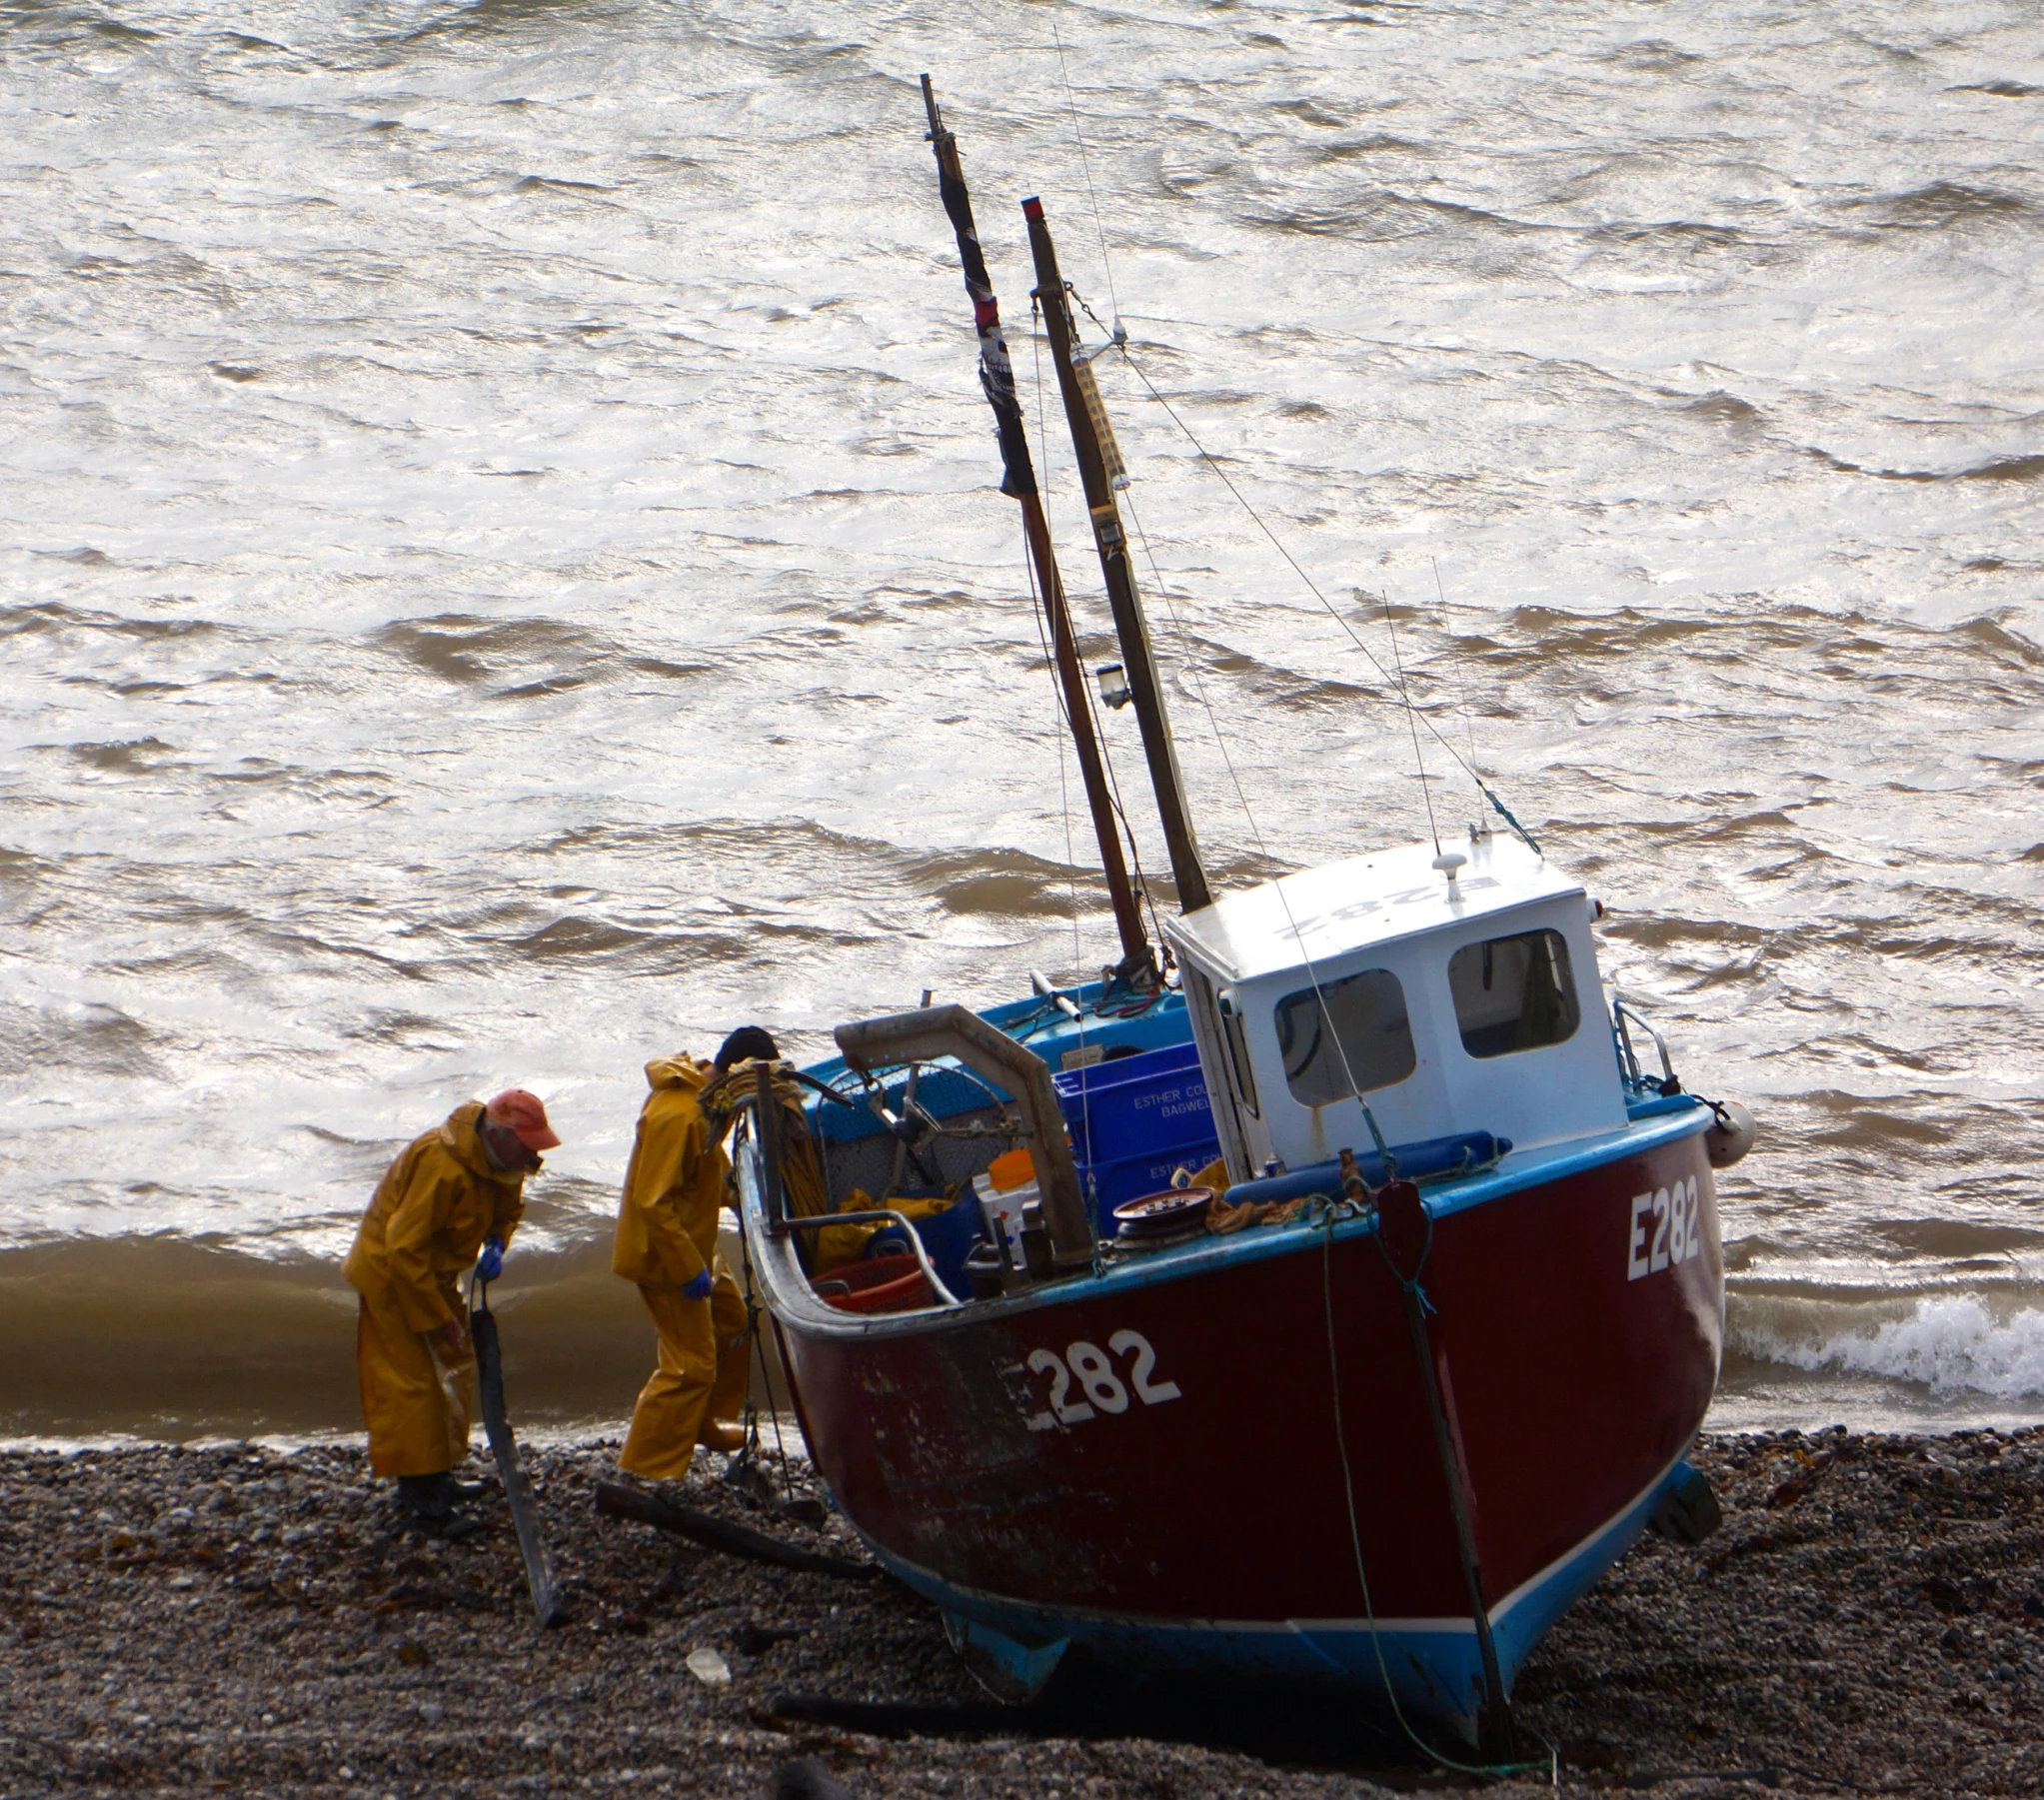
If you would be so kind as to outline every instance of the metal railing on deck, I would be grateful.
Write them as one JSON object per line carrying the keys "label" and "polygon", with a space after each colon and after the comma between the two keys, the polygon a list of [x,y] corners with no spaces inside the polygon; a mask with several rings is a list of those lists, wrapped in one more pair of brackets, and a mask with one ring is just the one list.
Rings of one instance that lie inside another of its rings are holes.
{"label": "metal railing on deck", "polygon": [[[1672,1096],[1683,1091],[1679,1078],[1675,1075],[1666,1041],[1659,1031],[1623,999],[1614,997],[1612,1005],[1613,1026],[1628,1084],[1636,1089],[1656,1089],[1664,1096]],[[1659,1081],[1643,1072],[1632,1040],[1630,1027],[1636,1023],[1652,1040],[1658,1051],[1663,1073]]]}
{"label": "metal railing on deck", "polygon": [[851,1212],[828,1212],[809,1217],[793,1217],[788,1212],[783,1174],[784,1160],[781,1109],[773,1088],[774,1070],[764,1061],[758,1067],[752,1105],[761,1163],[761,1209],[770,1235],[783,1239],[795,1231],[819,1229],[832,1225],[897,1224],[907,1236],[908,1244],[939,1303],[948,1307],[963,1304],[941,1279],[913,1222],[903,1212],[885,1207]]}

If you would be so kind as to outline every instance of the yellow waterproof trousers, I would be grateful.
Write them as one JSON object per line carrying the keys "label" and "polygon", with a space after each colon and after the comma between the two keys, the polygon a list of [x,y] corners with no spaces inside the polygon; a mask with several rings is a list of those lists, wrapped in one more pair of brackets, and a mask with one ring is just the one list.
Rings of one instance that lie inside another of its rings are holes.
{"label": "yellow waterproof trousers", "polygon": [[416,1476],[447,1472],[467,1455],[475,1391],[474,1355],[455,1358],[437,1334],[412,1332],[398,1315],[364,1297],[359,1303],[357,1360],[363,1415],[369,1432],[372,1469],[377,1476]]}
{"label": "yellow waterproof trousers", "polygon": [[658,1366],[638,1396],[628,1437],[620,1458],[620,1469],[654,1480],[684,1478],[688,1472],[701,1431],[709,1419],[710,1403],[718,1371],[717,1338],[713,1298],[690,1300],[676,1288],[641,1285],[640,1291],[658,1334]]}

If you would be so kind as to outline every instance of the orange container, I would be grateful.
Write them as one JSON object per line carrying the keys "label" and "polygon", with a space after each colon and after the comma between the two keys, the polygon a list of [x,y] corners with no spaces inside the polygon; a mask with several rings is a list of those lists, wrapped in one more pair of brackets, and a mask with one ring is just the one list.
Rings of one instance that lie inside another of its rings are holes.
{"label": "orange container", "polygon": [[1005,1191],[1026,1185],[1036,1179],[1032,1155],[1028,1147],[1019,1147],[995,1158],[987,1171],[996,1190]]}

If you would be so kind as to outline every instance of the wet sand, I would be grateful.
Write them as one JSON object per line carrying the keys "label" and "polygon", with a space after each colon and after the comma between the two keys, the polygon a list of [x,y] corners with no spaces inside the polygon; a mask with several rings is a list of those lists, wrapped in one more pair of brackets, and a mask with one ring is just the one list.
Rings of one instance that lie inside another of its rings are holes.
{"label": "wet sand", "polygon": [[[0,1796],[223,1792],[368,1796],[577,1793],[759,1795],[792,1760],[818,1757],[850,1794],[1201,1800],[1208,1796],[1348,1796],[1459,1785],[1365,1722],[1288,1696],[1200,1696],[1194,1705],[1089,1690],[1031,1718],[994,1715],[948,1651],[934,1611],[893,1584],[765,1568],[594,1515],[593,1484],[612,1475],[615,1440],[536,1450],[543,1509],[572,1598],[568,1623],[535,1631],[509,1526],[494,1488],[481,1506],[490,1528],[459,1546],[425,1542],[396,1529],[355,1448],[234,1446],[0,1453]],[[1645,1539],[1553,1632],[1520,1677],[1518,1720],[1556,1752],[1564,1791],[2006,1794],[2044,1786],[2043,1430],[1934,1437],[1753,1435],[1708,1439],[1696,1453],[1724,1503],[1724,1528],[1697,1547]],[[789,1693],[973,1709],[865,1730],[788,1716]],[[701,1457],[688,1499],[810,1547],[860,1554],[847,1527],[768,1521],[710,1474]],[[686,1664],[699,1648],[723,1655],[730,1685],[707,1686]],[[1545,1770],[1488,1792],[1550,1791]]]}

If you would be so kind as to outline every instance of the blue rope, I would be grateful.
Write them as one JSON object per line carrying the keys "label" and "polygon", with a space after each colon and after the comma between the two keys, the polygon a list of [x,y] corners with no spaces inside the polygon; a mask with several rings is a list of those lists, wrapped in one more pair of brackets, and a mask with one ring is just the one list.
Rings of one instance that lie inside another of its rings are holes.
{"label": "blue rope", "polygon": [[1491,807],[1507,824],[1518,837],[1537,855],[1543,855],[1538,844],[1490,788],[1478,781],[1477,786]]}

